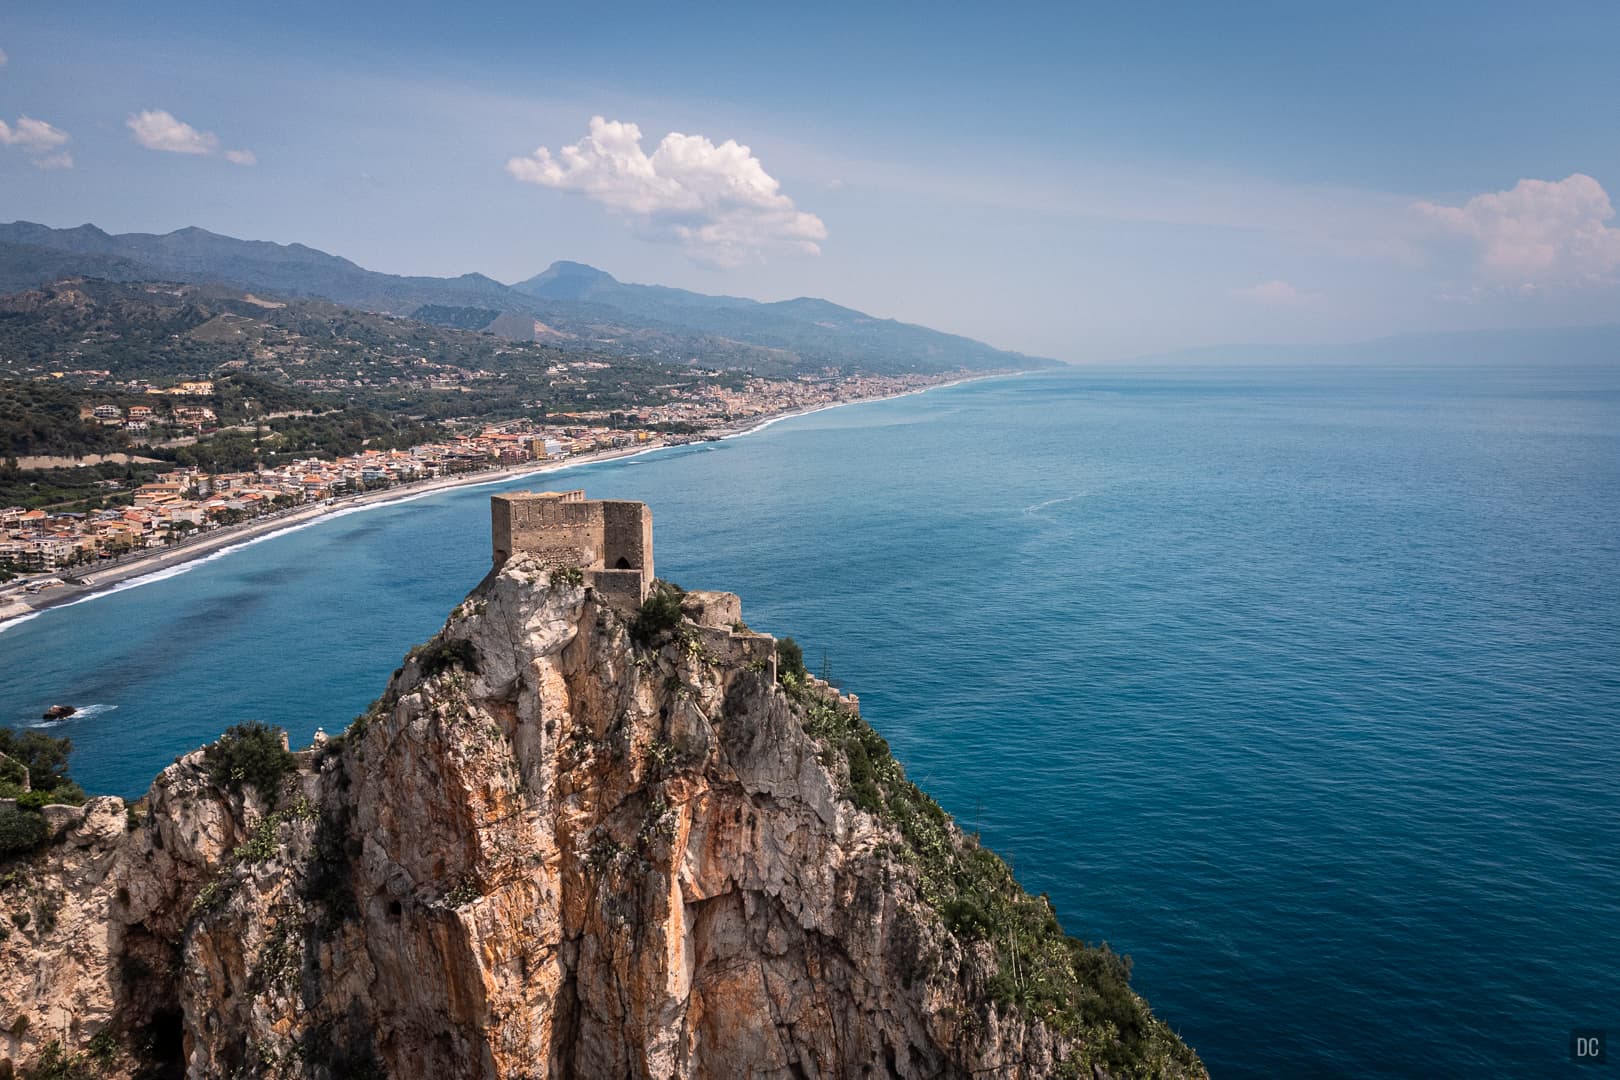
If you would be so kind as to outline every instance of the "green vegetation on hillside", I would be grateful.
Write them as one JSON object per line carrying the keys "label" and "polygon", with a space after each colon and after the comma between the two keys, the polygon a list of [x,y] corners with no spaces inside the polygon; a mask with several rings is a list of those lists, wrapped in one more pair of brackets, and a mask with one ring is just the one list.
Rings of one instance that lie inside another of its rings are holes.
{"label": "green vegetation on hillside", "polygon": [[64,506],[78,510],[94,510],[128,502],[134,488],[151,480],[155,473],[168,465],[135,464],[127,465],[109,463],[95,466],[67,467],[38,470],[20,470],[14,457],[0,460],[0,507],[21,506],[28,509]]}
{"label": "green vegetation on hillside", "polygon": [[[210,472],[272,467],[309,457],[329,459],[366,450],[400,449],[444,438],[446,430],[434,423],[354,405],[254,376],[231,373],[214,380],[214,394],[180,399],[162,395],[87,389],[68,380],[0,380],[0,506],[86,510],[127,504],[135,488],[173,466],[197,466]],[[153,439],[172,441],[196,428],[174,425],[176,408],[206,408],[215,412],[218,430],[208,429],[189,446],[130,445],[121,428],[79,420],[81,409],[103,403],[123,410],[140,405],[152,409]],[[126,453],[149,461],[22,469],[20,459],[36,456],[74,458],[95,453]]]}
{"label": "green vegetation on hillside", "polygon": [[[739,388],[746,374],[693,371],[690,350],[667,354],[658,346],[608,349],[598,340],[551,344],[507,341],[485,334],[345,308],[320,300],[249,301],[241,292],[220,287],[74,281],[0,298],[0,379],[38,380],[60,371],[77,392],[62,390],[57,405],[152,405],[160,426],[178,404],[208,406],[225,426],[268,414],[351,405],[433,421],[462,418],[506,419],[578,411],[634,410],[668,401],[674,388],[704,386]],[[165,386],[184,377],[213,379],[217,391],[211,399],[152,399],[129,387],[132,379]],[[87,424],[75,444],[70,438],[58,447],[63,454],[112,447],[122,442],[117,430]],[[18,454],[57,452],[35,435],[19,445]],[[78,418],[64,411],[57,422]]]}
{"label": "green vegetation on hillside", "polygon": [[81,805],[86,799],[84,791],[68,774],[68,762],[72,749],[71,740],[53,738],[37,731],[17,731],[0,727],[0,798],[17,800],[16,807],[0,808],[0,859],[27,852],[39,846],[45,840],[46,828],[39,811],[45,805]]}
{"label": "green vegetation on hillside", "polygon": [[402,449],[441,438],[445,433],[436,426],[387,417],[368,409],[353,408],[328,411],[319,415],[273,418],[247,431],[228,431],[189,446],[153,451],[180,465],[195,465],[207,472],[243,471],[261,466],[275,466],[313,457],[329,459],[366,450]]}
{"label": "green vegetation on hillside", "polygon": [[81,393],[75,387],[58,382],[12,380],[0,378],[0,458],[40,455],[82,456],[88,454],[115,452],[126,448],[127,441],[122,431],[80,420]]}
{"label": "green vegetation on hillside", "polygon": [[645,647],[654,646],[680,625],[683,616],[681,607],[686,592],[676,584],[656,579],[631,624],[629,634],[635,643]]}
{"label": "green vegetation on hillside", "polygon": [[295,771],[297,761],[284,745],[285,735],[281,729],[258,721],[250,721],[231,726],[219,740],[204,749],[204,766],[211,780],[221,787],[240,794],[245,786],[253,788],[268,806],[274,807],[278,800],[283,780]]}
{"label": "green vegetation on hillside", "polygon": [[116,1053],[111,1031],[105,1030],[89,1041],[87,1052],[70,1054],[57,1040],[50,1041],[33,1065],[22,1073],[22,1080],[93,1080],[108,1075],[108,1069],[114,1062]]}
{"label": "green vegetation on hillside", "polygon": [[787,685],[802,683],[807,673],[804,662],[803,649],[791,636],[777,639],[778,677]]}
{"label": "green vegetation on hillside", "polygon": [[269,376],[283,382],[312,379],[366,380],[384,368],[383,377],[421,376],[440,367],[491,370],[499,357],[513,350],[539,350],[479,334],[344,307],[316,299],[263,300],[223,286],[111,282],[87,279],[54,283],[35,290],[0,296],[0,366],[14,374],[37,374],[60,370],[108,370],[114,378],[168,379],[232,371]]}
{"label": "green vegetation on hillside", "polygon": [[35,810],[23,809],[20,804],[15,808],[0,807],[0,860],[31,851],[39,847],[46,840],[47,828],[42,816]]}

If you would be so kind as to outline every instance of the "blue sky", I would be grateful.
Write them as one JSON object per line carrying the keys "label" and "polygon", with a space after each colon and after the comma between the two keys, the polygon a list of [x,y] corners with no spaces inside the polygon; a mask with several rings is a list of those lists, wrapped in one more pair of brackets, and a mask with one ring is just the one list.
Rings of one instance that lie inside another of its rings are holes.
{"label": "blue sky", "polygon": [[307,243],[388,272],[528,277],[560,257],[589,262],[626,279],[775,299],[807,294],[1046,355],[1081,361],[1220,342],[1343,341],[1406,331],[1587,323],[1620,319],[1620,227],[1609,200],[1620,195],[1620,4],[1107,5],[661,6],[320,4],[73,3],[0,11],[0,218],[156,232],[193,224],[238,236]]}

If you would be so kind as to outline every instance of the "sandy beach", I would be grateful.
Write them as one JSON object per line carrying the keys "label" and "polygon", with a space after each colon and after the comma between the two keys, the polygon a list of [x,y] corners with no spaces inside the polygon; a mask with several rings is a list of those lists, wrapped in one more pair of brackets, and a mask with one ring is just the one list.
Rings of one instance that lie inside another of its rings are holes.
{"label": "sandy beach", "polygon": [[[656,440],[647,444],[540,462],[529,462],[396,485],[377,491],[343,496],[274,513],[237,525],[217,528],[173,546],[61,574],[66,583],[29,594],[25,590],[26,580],[0,587],[0,631],[49,608],[72,604],[201,559],[229,548],[317,522],[332,515],[367,506],[411,500],[453,488],[510,482],[520,478],[652,452],[672,445]],[[734,438],[752,434],[783,420],[840,407],[919,394],[985,378],[1006,377],[1007,372],[959,379],[895,394],[858,398],[748,419],[707,431],[705,440]]]}

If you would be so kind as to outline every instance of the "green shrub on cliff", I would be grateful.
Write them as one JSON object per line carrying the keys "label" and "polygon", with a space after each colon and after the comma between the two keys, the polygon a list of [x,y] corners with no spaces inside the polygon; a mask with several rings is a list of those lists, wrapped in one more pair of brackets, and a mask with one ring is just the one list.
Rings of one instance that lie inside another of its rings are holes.
{"label": "green shrub on cliff", "polygon": [[87,795],[79,785],[71,781],[66,781],[53,788],[44,790],[38,789],[12,796],[16,798],[20,809],[37,810],[48,805],[57,805],[80,806],[86,801]]}
{"label": "green shrub on cliff", "polygon": [[804,662],[804,654],[801,646],[791,637],[781,637],[777,642],[778,678],[785,681],[790,679],[802,681],[807,674]]}
{"label": "green shrub on cliff", "polygon": [[230,727],[219,740],[204,750],[204,762],[211,781],[239,794],[244,784],[252,786],[270,807],[276,803],[283,780],[295,769],[295,757],[285,748],[283,730],[257,721],[251,721]]}
{"label": "green shrub on cliff", "polygon": [[457,666],[475,674],[479,669],[477,649],[470,640],[439,638],[413,651],[412,655],[416,658],[422,673],[425,677],[433,677]]}
{"label": "green shrub on cliff", "polygon": [[44,842],[46,835],[46,827],[43,819],[38,813],[8,807],[0,809],[0,858],[5,858],[31,850]]}
{"label": "green shrub on cliff", "polygon": [[656,645],[662,638],[680,625],[682,618],[681,606],[686,592],[674,583],[656,580],[630,626],[630,636],[636,644],[648,647]]}

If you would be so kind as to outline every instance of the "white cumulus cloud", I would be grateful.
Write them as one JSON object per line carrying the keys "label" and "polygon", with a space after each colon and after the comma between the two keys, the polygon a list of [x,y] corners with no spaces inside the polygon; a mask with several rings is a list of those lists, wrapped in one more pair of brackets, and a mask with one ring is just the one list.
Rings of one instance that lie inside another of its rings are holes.
{"label": "white cumulus cloud", "polygon": [[[202,156],[212,156],[221,153],[221,141],[215,133],[201,131],[164,110],[144,110],[129,117],[127,123],[137,143],[150,150]],[[251,150],[233,149],[223,151],[223,156],[234,165],[256,165],[256,156]]]}
{"label": "white cumulus cloud", "polygon": [[198,155],[211,155],[219,149],[219,138],[211,132],[201,132],[164,110],[146,110],[128,117],[127,124],[139,145],[151,150]]}
{"label": "white cumulus cloud", "polygon": [[1560,181],[1522,179],[1510,190],[1475,195],[1460,207],[1418,202],[1414,208],[1424,218],[1449,233],[1466,238],[1476,246],[1479,270],[1495,283],[1532,291],[1551,286],[1588,284],[1609,281],[1620,266],[1620,230],[1605,224],[1616,216],[1608,195],[1598,180],[1578,172]]}
{"label": "white cumulus cloud", "polygon": [[70,154],[62,149],[70,140],[70,136],[65,132],[44,121],[22,116],[12,126],[0,119],[0,145],[15,146],[27,154],[35,166],[44,169],[71,167],[73,162]]}
{"label": "white cumulus cloud", "polygon": [[530,156],[511,158],[505,168],[517,180],[579,193],[628,219],[648,238],[678,243],[694,261],[716,266],[737,266],[773,249],[813,255],[821,253],[818,242],[827,237],[826,225],[817,216],[799,210],[748,147],[729,139],[718,145],[702,135],[666,134],[650,156],[641,148],[642,133],[637,125],[592,117],[589,135],[572,145],[562,147],[554,154],[543,145]]}
{"label": "white cumulus cloud", "polygon": [[70,138],[68,134],[45,122],[22,115],[14,126],[8,126],[4,121],[0,121],[0,144],[19,146],[28,151],[48,152],[66,144]]}

